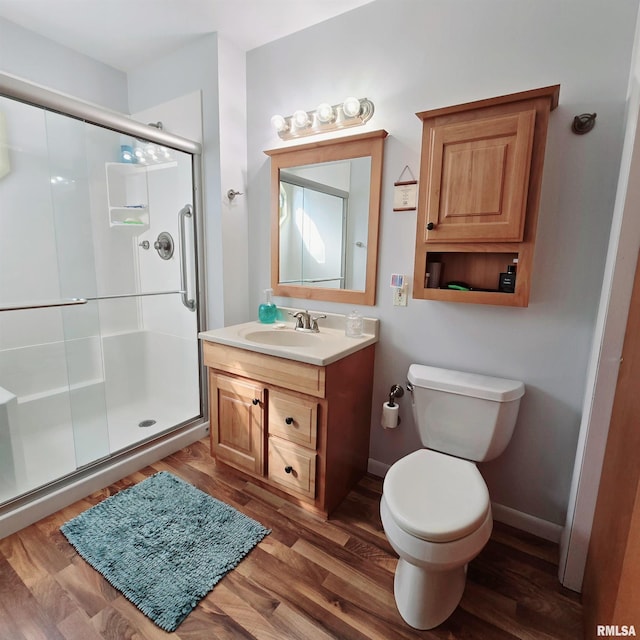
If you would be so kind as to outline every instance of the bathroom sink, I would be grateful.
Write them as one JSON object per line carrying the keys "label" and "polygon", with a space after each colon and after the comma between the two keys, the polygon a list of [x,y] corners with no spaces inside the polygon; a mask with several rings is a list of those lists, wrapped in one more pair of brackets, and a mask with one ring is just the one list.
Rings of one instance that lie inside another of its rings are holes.
{"label": "bathroom sink", "polygon": [[319,340],[319,334],[311,333],[307,333],[291,330],[275,330],[261,330],[248,332],[244,334],[245,340],[261,344],[288,347],[300,347],[313,346],[317,344]]}
{"label": "bathroom sink", "polygon": [[[292,322],[280,322],[270,325],[254,321],[202,332],[198,335],[203,340],[238,348],[321,366],[327,365],[368,346],[378,341],[378,319],[366,318],[362,336],[355,338],[345,336],[345,316],[339,314],[323,313],[319,333],[308,333],[294,330]],[[285,318],[288,310],[294,313],[295,309],[281,308],[281,312]]]}

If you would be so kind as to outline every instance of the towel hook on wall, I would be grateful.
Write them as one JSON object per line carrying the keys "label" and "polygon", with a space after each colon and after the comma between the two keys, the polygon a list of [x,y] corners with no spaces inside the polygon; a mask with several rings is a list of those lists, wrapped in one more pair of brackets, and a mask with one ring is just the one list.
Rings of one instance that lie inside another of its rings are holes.
{"label": "towel hook on wall", "polygon": [[590,113],[584,113],[574,117],[572,124],[572,130],[576,135],[581,135],[585,134],[589,132],[594,128],[597,115],[596,113],[588,114]]}

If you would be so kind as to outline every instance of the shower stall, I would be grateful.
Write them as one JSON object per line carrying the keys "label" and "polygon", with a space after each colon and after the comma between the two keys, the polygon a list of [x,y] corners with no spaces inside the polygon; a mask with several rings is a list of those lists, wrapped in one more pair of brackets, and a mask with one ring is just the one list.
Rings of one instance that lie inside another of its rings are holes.
{"label": "shower stall", "polygon": [[206,393],[197,337],[203,323],[200,177],[200,145],[163,131],[0,74],[0,515],[52,490],[56,490],[189,430],[204,429]]}

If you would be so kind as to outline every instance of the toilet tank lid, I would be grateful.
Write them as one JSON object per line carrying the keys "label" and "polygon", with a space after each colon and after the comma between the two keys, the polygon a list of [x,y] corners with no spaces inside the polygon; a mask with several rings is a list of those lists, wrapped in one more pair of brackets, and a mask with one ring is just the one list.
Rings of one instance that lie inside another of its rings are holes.
{"label": "toilet tank lid", "polygon": [[416,364],[412,364],[409,369],[408,378],[409,382],[416,387],[420,387],[500,402],[507,402],[519,399],[524,395],[524,384],[519,381],[479,374],[456,371],[442,368]]}

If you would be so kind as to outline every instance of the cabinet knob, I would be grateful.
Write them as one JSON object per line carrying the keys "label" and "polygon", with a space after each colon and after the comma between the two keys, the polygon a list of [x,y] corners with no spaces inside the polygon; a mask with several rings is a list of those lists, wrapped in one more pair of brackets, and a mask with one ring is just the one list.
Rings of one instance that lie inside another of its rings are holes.
{"label": "cabinet knob", "polygon": [[435,224],[433,222],[429,222],[426,226],[427,230],[431,231],[432,230],[435,228]]}
{"label": "cabinet knob", "polygon": [[287,417],[285,418],[285,422],[288,426],[289,425],[293,424],[294,420],[292,417]]}
{"label": "cabinet knob", "polygon": [[291,474],[293,470],[293,467],[289,466],[286,466],[284,469],[284,470],[287,474]]}
{"label": "cabinet knob", "polygon": [[254,398],[252,401],[253,405],[258,405],[260,401],[258,398]]}

